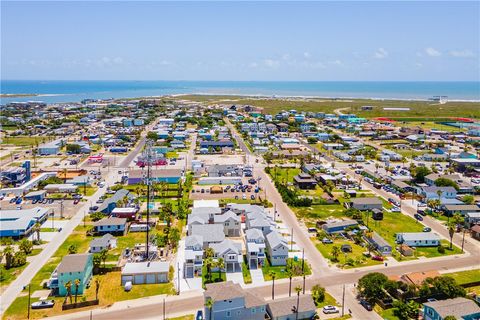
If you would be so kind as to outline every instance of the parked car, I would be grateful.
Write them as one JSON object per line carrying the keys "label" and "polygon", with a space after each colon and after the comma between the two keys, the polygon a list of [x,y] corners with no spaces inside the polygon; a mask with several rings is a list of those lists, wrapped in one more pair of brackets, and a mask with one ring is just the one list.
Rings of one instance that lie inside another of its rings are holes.
{"label": "parked car", "polygon": [[15,204],[17,204],[17,205],[22,203],[22,198],[18,197],[20,198],[17,198],[17,201],[16,199]]}
{"label": "parked car", "polygon": [[328,238],[323,238],[322,241],[323,244],[332,244],[333,242],[334,241]]}
{"label": "parked car", "polygon": [[433,230],[429,227],[425,227],[424,229],[423,227],[423,232],[430,232]]}
{"label": "parked car", "polygon": [[322,312],[326,314],[330,314],[339,313],[339,308],[335,306],[329,305],[322,307]]}
{"label": "parked car", "polygon": [[360,304],[367,310],[370,311],[374,310],[373,309],[372,305],[365,300],[361,299],[363,300],[360,300]]}
{"label": "parked car", "polygon": [[90,211],[94,212],[94,211],[98,210],[99,207],[97,206],[92,206],[91,208],[90,206]]}
{"label": "parked car", "polygon": [[394,206],[391,208],[391,212],[401,212],[400,208],[396,206]]}
{"label": "parked car", "polygon": [[246,200],[246,194],[243,194],[242,197],[243,200]]}
{"label": "parked car", "polygon": [[15,203],[17,198],[13,198],[11,199],[10,199],[9,203],[13,204],[14,203]]}
{"label": "parked car", "polygon": [[204,320],[203,316],[203,312],[202,310],[198,310],[196,314],[195,320]]}
{"label": "parked car", "polygon": [[132,283],[131,281],[127,281],[124,286],[124,290],[127,292],[131,291],[132,287]]}
{"label": "parked car", "polygon": [[374,256],[373,255],[372,260],[379,261],[384,261],[384,258],[381,256]]}
{"label": "parked car", "polygon": [[251,200],[255,200],[255,195],[253,194],[250,196]]}
{"label": "parked car", "polygon": [[414,217],[419,221],[423,221],[423,218],[420,214],[416,213],[415,215],[414,213]]}
{"label": "parked car", "polygon": [[74,205],[78,204],[80,200],[79,199],[75,199],[73,203]]}
{"label": "parked car", "polygon": [[425,210],[419,209],[418,208],[417,213],[423,216],[426,216],[426,214]]}
{"label": "parked car", "polygon": [[54,307],[55,301],[53,300],[42,300],[35,302],[31,304],[31,308],[34,309],[39,309],[50,308]]}

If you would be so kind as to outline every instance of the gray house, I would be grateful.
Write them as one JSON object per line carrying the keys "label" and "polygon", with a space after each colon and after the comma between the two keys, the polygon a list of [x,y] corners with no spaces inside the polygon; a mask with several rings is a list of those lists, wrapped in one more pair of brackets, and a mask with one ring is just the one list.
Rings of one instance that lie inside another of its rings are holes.
{"label": "gray house", "polygon": [[191,235],[201,236],[203,243],[203,248],[206,249],[210,244],[214,243],[218,243],[222,242],[225,238],[224,232],[223,225],[217,224],[207,224],[203,225],[192,225],[191,231]]}
{"label": "gray house", "polygon": [[241,265],[243,261],[243,257],[241,249],[241,244],[236,243],[229,239],[225,239],[219,243],[214,243],[210,244],[210,248],[214,249],[214,257],[218,259],[219,258],[223,258],[225,266],[227,272],[234,272],[241,271]]}
{"label": "gray house", "polygon": [[308,319],[312,319],[316,313],[316,307],[312,297],[309,293],[304,295],[300,295],[298,302],[298,315],[294,311],[297,306],[297,297],[295,296],[282,298],[273,300],[268,303],[267,308],[267,312],[272,320]]}
{"label": "gray house", "polygon": [[[206,320],[246,320],[264,320],[265,318],[267,304],[263,297],[255,295],[252,291],[243,290],[240,285],[232,282],[231,280],[226,282],[206,284],[206,289],[204,293],[204,299],[205,303],[211,299],[214,303],[210,311],[206,306],[204,311]],[[210,313],[211,310],[213,314]]]}
{"label": "gray house", "polygon": [[350,203],[350,207],[363,211],[377,209],[382,210],[383,206],[383,204],[381,200],[375,197],[367,197],[363,198],[355,198],[351,199]]}
{"label": "gray house", "polygon": [[408,233],[397,233],[396,238],[397,243],[401,244],[405,244],[411,247],[432,247],[439,246],[441,239],[438,234],[431,232],[412,232]]}
{"label": "gray house", "polygon": [[224,234],[229,237],[240,237],[241,223],[240,217],[237,216],[233,211],[229,210],[223,214],[214,216],[214,223],[223,225],[224,229]]}
{"label": "gray house", "polygon": [[275,231],[273,231],[266,235],[266,247],[268,255],[269,260],[271,265],[274,266],[286,265],[287,263],[289,249],[287,240]]}
{"label": "gray house", "polygon": [[366,237],[366,240],[375,247],[375,249],[381,253],[383,255],[391,255],[392,249],[391,245],[383,238],[374,231],[371,237]]}
{"label": "gray house", "polygon": [[104,250],[110,250],[108,249],[116,248],[117,244],[117,241],[115,237],[108,233],[102,236],[103,237],[93,239],[90,243],[90,253],[96,253],[100,252]]}

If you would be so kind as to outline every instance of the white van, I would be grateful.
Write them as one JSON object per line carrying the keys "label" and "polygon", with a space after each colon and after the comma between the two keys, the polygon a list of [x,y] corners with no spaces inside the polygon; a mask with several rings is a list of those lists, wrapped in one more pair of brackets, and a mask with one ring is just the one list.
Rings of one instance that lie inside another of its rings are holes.
{"label": "white van", "polygon": [[148,225],[146,224],[132,224],[129,229],[130,232],[147,232],[145,231],[150,230]]}

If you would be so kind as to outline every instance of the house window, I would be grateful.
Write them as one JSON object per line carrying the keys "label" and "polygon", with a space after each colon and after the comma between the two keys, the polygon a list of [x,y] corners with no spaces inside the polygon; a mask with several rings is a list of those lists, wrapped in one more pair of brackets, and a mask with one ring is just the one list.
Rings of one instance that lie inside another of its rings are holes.
{"label": "house window", "polygon": [[231,311],[227,311],[226,313],[226,317],[231,317]]}
{"label": "house window", "polygon": [[252,314],[255,314],[256,313],[256,309],[254,308],[252,308],[251,311]]}

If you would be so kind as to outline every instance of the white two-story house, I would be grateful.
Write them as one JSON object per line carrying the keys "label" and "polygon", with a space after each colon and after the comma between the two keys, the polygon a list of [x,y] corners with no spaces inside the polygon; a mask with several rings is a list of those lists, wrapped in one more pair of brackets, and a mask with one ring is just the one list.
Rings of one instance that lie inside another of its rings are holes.
{"label": "white two-story house", "polygon": [[260,267],[264,264],[265,254],[265,249],[266,247],[265,242],[265,238],[261,230],[255,229],[249,229],[245,231],[246,244],[247,260],[251,269],[256,269]]}
{"label": "white two-story house", "polygon": [[203,250],[203,240],[201,236],[197,235],[193,235],[185,237],[185,255],[184,274],[185,278],[192,278],[196,275],[199,276],[202,274],[203,258],[204,251]]}
{"label": "white two-story house", "polygon": [[236,243],[229,239],[226,239],[222,241],[223,242],[210,244],[210,248],[214,249],[214,257],[218,259],[218,258],[222,258],[224,261],[226,272],[234,272],[241,271],[241,265],[243,261],[243,257],[241,249],[241,244]]}

